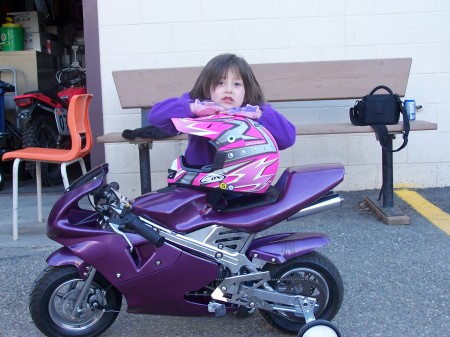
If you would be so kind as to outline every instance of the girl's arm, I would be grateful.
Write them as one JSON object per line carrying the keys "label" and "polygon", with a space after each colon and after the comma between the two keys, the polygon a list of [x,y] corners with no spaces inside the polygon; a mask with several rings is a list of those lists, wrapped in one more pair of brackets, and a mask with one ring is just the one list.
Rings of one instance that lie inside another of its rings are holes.
{"label": "girl's arm", "polygon": [[178,132],[171,120],[171,118],[191,118],[196,116],[191,112],[190,103],[191,105],[192,101],[188,93],[184,93],[180,98],[170,98],[166,100],[156,103],[151,109],[148,114],[148,121],[153,125],[171,135],[176,135]]}
{"label": "girl's arm", "polygon": [[266,104],[259,107],[261,108],[262,114],[258,121],[260,123],[270,132],[276,141],[279,149],[282,150],[287,148],[291,146],[295,143],[296,137],[296,131],[295,127],[292,123],[276,110],[269,104]]}

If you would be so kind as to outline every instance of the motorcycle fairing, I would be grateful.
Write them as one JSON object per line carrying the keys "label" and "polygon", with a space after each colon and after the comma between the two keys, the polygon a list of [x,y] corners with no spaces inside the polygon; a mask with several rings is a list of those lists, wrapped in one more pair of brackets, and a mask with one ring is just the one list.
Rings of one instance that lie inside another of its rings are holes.
{"label": "motorcycle fairing", "polygon": [[221,212],[214,210],[208,212],[204,211],[207,204],[207,191],[184,187],[180,187],[151,192],[138,197],[131,203],[135,214],[148,218],[176,232],[187,233],[215,224],[232,229],[236,229],[252,233],[260,232],[289,217],[306,207],[310,205],[332,189],[342,181],[344,176],[344,167],[340,164],[322,164],[320,165],[308,165],[286,169],[274,187],[280,190],[280,195],[278,201],[269,205],[231,212]]}
{"label": "motorcycle fairing", "polygon": [[86,278],[85,274],[88,270],[89,265],[84,261],[80,258],[72,253],[69,249],[65,247],[61,247],[61,248],[52,253],[46,260],[47,264],[56,267],[71,265],[76,267],[81,278]]}
{"label": "motorcycle fairing", "polygon": [[[116,284],[116,288],[123,293],[126,298],[128,307],[127,312],[134,313],[164,315],[195,316],[203,316],[208,313],[207,303],[195,302],[187,299],[186,296],[188,292],[201,289],[209,284],[218,277],[218,265],[214,262],[182,251],[177,262],[167,268],[158,271],[129,281]],[[143,289],[154,289],[151,291],[143,291]],[[164,246],[174,247],[166,244]]]}
{"label": "motorcycle fairing", "polygon": [[303,233],[296,232],[298,233],[286,233],[273,235],[260,238],[254,240],[247,251],[247,256],[249,259],[256,258],[263,261],[278,264],[283,263],[292,258],[305,254],[318,248],[327,245],[330,241],[326,234],[313,232]]}
{"label": "motorcycle fairing", "polygon": [[[90,237],[94,235],[107,235],[110,233],[87,225],[91,223],[95,224],[98,217],[94,211],[82,209],[77,205],[81,195],[83,196],[103,185],[104,177],[98,177],[78,186],[76,181],[72,184],[65,193],[59,196],[49,214],[48,218],[47,237],[60,243],[62,239],[71,241],[72,239],[76,242],[85,237]],[[71,189],[76,186],[77,192]],[[104,167],[107,173],[107,163]],[[86,226],[81,225],[86,221]],[[102,168],[98,168],[97,171],[101,171]],[[85,177],[84,175],[80,180]]]}
{"label": "motorcycle fairing", "polygon": [[[93,237],[88,241],[80,239],[80,243],[59,249],[47,259],[47,263],[52,266],[75,265],[81,278],[85,278],[86,267],[92,266],[101,272],[104,277],[114,286],[118,289],[127,300],[127,312],[146,314],[190,316],[204,315],[208,312],[207,304],[188,300],[184,297],[188,292],[200,289],[207,285],[218,277],[218,264],[210,260],[190,254],[170,244],[165,244],[161,247],[157,248],[139,235],[133,234],[127,234],[134,247],[134,253],[130,253],[128,245],[123,238],[111,232],[109,236]],[[147,292],[143,289],[154,289]]]}
{"label": "motorcycle fairing", "polygon": [[[167,245],[157,248],[143,237],[137,234],[127,233],[127,236],[134,248],[131,253],[127,242],[119,235],[113,232],[96,230],[92,228],[85,228],[92,234],[88,237],[83,235],[78,237],[69,238],[59,238],[58,242],[71,243],[65,245],[67,250],[61,252],[53,257],[48,263],[52,265],[71,264],[78,266],[80,265],[75,257],[77,257],[97,269],[102,271],[103,276],[113,285],[133,279],[148,274],[150,274],[173,265],[179,258],[182,250],[171,245]],[[61,262],[65,259],[66,263]],[[98,231],[102,232],[97,235]]]}

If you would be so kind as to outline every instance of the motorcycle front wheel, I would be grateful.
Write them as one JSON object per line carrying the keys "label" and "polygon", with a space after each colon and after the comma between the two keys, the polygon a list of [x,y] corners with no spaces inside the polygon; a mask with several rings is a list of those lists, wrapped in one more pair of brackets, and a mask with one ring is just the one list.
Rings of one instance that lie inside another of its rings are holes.
{"label": "motorcycle front wheel", "polygon": [[[340,308],[343,298],[344,289],[342,279],[337,269],[331,261],[320,253],[314,251],[307,254],[291,259],[280,265],[266,265],[263,269],[270,272],[271,277],[270,286],[276,291],[281,293],[311,297],[316,299],[316,306],[314,310],[315,319],[325,320],[329,321],[336,315]],[[272,326],[286,333],[295,334],[305,325],[305,318],[301,315],[299,316],[289,312],[260,310],[261,316]]]}
{"label": "motorcycle front wheel", "polygon": [[[49,265],[41,274],[35,282],[30,295],[29,309],[33,322],[42,333],[50,337],[91,337],[99,335],[111,326],[117,317],[122,303],[122,295],[106,280],[97,273],[87,295],[82,302],[80,310],[74,310],[74,306],[80,294],[85,280],[80,278],[77,269],[73,266],[54,267]],[[98,308],[94,303],[101,306]]]}

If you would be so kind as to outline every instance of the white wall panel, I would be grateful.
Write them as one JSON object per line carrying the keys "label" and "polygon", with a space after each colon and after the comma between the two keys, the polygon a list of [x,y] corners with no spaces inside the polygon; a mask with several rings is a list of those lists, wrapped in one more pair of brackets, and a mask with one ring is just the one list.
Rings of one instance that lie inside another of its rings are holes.
{"label": "white wall panel", "polygon": [[[125,8],[120,0],[98,0],[99,30],[105,132],[121,131],[126,128],[140,127],[140,109],[123,110],[120,106],[111,73],[116,70],[194,66],[201,66],[218,53],[231,52],[244,56],[249,63],[288,62],[397,57],[412,57],[413,61],[406,97],[415,99],[424,108],[417,113],[417,118],[438,123],[438,130],[412,133],[408,148],[394,155],[394,183],[399,186],[437,187],[450,185],[450,109],[450,4],[449,0],[422,1],[418,0],[377,0],[371,1],[349,0],[287,0],[283,1],[263,0],[231,0],[226,3],[206,0],[192,0],[184,1],[128,0]],[[294,147],[284,152],[281,158],[281,167],[321,162],[340,161],[346,165],[346,179],[338,188],[351,190],[381,187],[381,150],[373,135],[340,135],[342,136],[298,137]],[[286,103],[277,106],[293,123],[307,123],[348,122],[348,108],[353,105],[353,101]],[[139,194],[138,154],[136,146],[124,145],[127,152],[125,160],[118,160],[117,145],[107,145],[106,160],[111,162],[111,177],[119,179],[132,194]],[[157,145],[151,153],[153,187],[164,187],[169,157],[184,152],[185,143]],[[401,144],[401,137],[397,137],[393,146]]]}

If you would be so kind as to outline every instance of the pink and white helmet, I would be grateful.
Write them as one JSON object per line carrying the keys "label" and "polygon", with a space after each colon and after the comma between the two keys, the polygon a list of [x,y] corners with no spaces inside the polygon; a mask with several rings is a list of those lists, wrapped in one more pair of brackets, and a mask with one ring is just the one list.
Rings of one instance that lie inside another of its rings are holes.
{"label": "pink and white helmet", "polygon": [[258,122],[244,117],[221,114],[197,118],[173,118],[172,120],[177,130],[184,133],[209,138],[210,142],[216,149],[216,153],[212,165],[208,165],[201,168],[188,166],[182,155],[174,160],[169,170],[168,181],[169,185],[174,184],[213,189],[220,191],[230,191],[242,193],[264,193],[269,187],[277,172],[279,164],[279,154],[277,145],[271,134]]}

